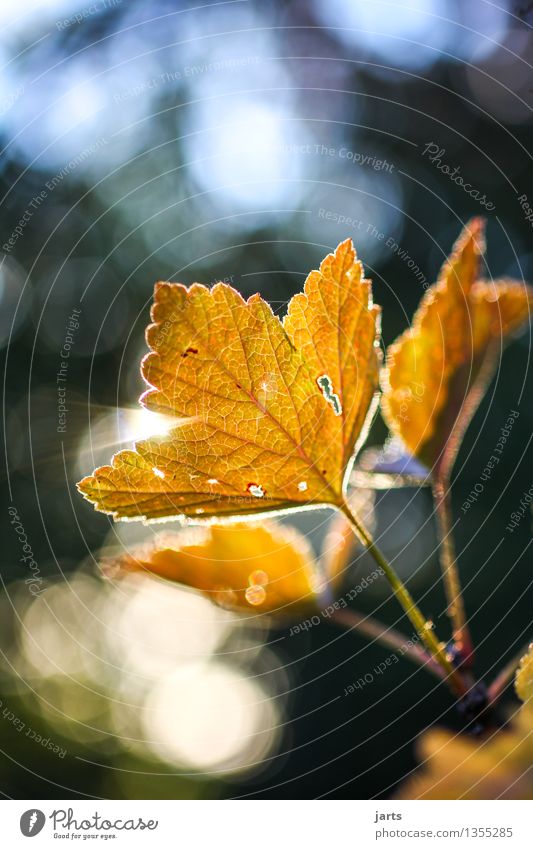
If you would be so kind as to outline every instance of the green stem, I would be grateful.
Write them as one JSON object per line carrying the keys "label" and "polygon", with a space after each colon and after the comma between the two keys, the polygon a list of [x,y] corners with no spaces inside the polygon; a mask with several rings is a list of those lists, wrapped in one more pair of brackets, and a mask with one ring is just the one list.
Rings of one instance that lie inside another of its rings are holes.
{"label": "green stem", "polygon": [[457,566],[452,531],[452,516],[450,490],[448,483],[439,477],[434,483],[432,488],[439,536],[439,557],[447,601],[447,611],[452,627],[453,639],[462,656],[462,662],[466,668],[470,668],[473,660],[473,647],[467,623],[460,578]]}
{"label": "green stem", "polygon": [[445,647],[437,639],[432,629],[432,625],[423,615],[415,603],[410,593],[397,574],[376,545],[370,535],[349,508],[345,501],[340,508],[350,523],[356,535],[360,539],[376,562],[383,571],[397,599],[410,621],[431,655],[443,671],[445,679],[453,693],[459,697],[463,696],[467,689],[460,674],[452,665],[446,654]]}
{"label": "green stem", "polygon": [[412,645],[408,637],[395,629],[389,627],[370,616],[364,616],[352,608],[339,609],[332,615],[330,620],[343,627],[352,629],[366,637],[406,657],[418,666],[425,669],[441,681],[445,676],[440,665],[423,649],[417,645]]}

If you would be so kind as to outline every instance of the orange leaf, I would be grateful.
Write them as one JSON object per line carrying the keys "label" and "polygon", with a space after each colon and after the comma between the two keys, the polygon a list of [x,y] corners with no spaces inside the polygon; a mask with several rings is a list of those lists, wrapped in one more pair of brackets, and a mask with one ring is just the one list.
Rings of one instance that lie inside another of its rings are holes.
{"label": "orange leaf", "polygon": [[527,321],[533,302],[533,290],[524,284],[511,280],[484,281],[479,279],[481,259],[484,251],[484,222],[480,219],[472,219],[462,232],[436,283],[425,293],[415,314],[411,328],[406,331],[389,347],[382,381],[383,389],[382,407],[384,416],[391,431],[400,437],[411,453],[432,469],[435,477],[445,465],[448,473],[463,434],[496,368],[499,355],[508,338]]}
{"label": "orange leaf", "polygon": [[177,516],[195,518],[249,514],[315,504],[341,504],[346,473],[357,444],[361,441],[377,389],[379,358],[379,308],[373,305],[369,281],[365,279],[350,239],[322,262],[320,271],[309,274],[303,294],[292,299],[283,325],[259,294],[245,301],[232,287],[219,282],[211,290],[201,285],[156,284],[151,324],[146,332],[151,351],[142,362],[142,375],[150,387],[140,401],[150,409],[185,420],[167,435],[138,442],[134,451],[120,451],[111,462],[80,482],[79,489],[99,509],[117,518],[148,519]]}
{"label": "orange leaf", "polygon": [[231,524],[198,528],[189,528],[165,537],[151,545],[115,560],[112,565],[124,571],[142,570],[201,591],[211,600],[230,609],[273,613],[282,616],[309,608],[317,608],[317,596],[321,587],[320,576],[310,548],[305,539],[296,529],[267,522],[263,524]]}

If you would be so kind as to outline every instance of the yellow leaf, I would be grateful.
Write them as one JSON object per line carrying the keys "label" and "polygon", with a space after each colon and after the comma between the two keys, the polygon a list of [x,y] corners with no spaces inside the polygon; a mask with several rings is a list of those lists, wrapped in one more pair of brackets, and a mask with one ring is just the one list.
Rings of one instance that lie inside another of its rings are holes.
{"label": "yellow leaf", "polygon": [[377,352],[380,312],[379,307],[373,305],[370,280],[364,279],[362,264],[357,260],[351,241],[347,240],[323,261],[319,271],[312,271],[306,281],[303,293],[296,295],[291,301],[283,325],[294,345],[302,354],[313,374],[319,374],[319,384],[327,395],[329,382],[334,393],[338,393],[341,412],[334,417],[329,416],[330,433],[324,433],[324,438],[342,446],[341,465],[345,468],[366,437],[365,422],[378,380],[378,367],[380,362]]}
{"label": "yellow leaf", "polygon": [[529,651],[522,658],[516,673],[515,682],[516,691],[520,699],[525,702],[529,700],[533,700],[533,644],[529,647]]}
{"label": "yellow leaf", "polygon": [[396,798],[405,799],[443,800],[460,799],[533,799],[533,775],[531,768],[533,757],[533,705],[524,705],[515,715],[511,724],[504,729],[490,734],[482,741],[475,741],[465,735],[458,735],[442,730],[432,730],[423,735],[420,747],[422,756],[425,762],[421,770],[402,787]]}
{"label": "yellow leaf", "polygon": [[[457,443],[471,418],[495,369],[502,349],[509,337],[527,321],[533,302],[533,290],[525,284],[512,280],[480,281],[480,265],[484,250],[484,224],[482,219],[472,219],[462,232],[436,283],[428,289],[421,301],[410,328],[389,347],[382,381],[383,391],[382,405],[383,413],[390,430],[401,438],[411,453],[423,461],[436,474],[445,457],[444,451],[454,430]],[[454,460],[455,443],[447,462]]]}
{"label": "yellow leaf", "polygon": [[271,613],[281,617],[317,607],[317,599],[321,589],[321,578],[311,550],[304,537],[295,529],[269,522],[261,524],[229,524],[218,526],[188,528],[163,538],[115,560],[112,565],[123,571],[142,570],[200,591],[212,601],[230,609]]}
{"label": "yellow leaf", "polygon": [[138,442],[134,450],[120,451],[109,466],[101,467],[78,484],[80,491],[100,510],[119,518],[146,519],[180,516],[192,519],[249,514],[315,504],[341,504],[345,477],[357,444],[361,441],[377,389],[379,360],[379,308],[373,305],[369,280],[365,281],[351,241],[347,240],[307,278],[304,293],[292,299],[283,325],[259,294],[245,300],[231,287],[220,282],[211,289],[198,285],[156,283],[152,319],[146,335],[151,351],[142,362],[142,375],[150,387],[140,399],[147,408],[185,420],[167,435]]}

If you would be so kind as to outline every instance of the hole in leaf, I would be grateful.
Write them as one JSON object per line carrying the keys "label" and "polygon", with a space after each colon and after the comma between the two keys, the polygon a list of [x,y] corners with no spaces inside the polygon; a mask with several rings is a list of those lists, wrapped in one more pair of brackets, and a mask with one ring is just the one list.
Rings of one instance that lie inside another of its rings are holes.
{"label": "hole in leaf", "polygon": [[323,375],[317,378],[317,383],[325,399],[332,407],[335,415],[340,416],[342,413],[342,406],[338,395],[334,393],[331,378],[327,375]]}

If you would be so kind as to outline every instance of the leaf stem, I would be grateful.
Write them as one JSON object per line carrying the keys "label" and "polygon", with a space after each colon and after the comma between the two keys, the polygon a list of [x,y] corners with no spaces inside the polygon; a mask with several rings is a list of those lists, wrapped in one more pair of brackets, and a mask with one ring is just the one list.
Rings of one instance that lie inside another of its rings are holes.
{"label": "leaf stem", "polygon": [[329,620],[335,622],[340,626],[352,629],[374,641],[397,652],[408,658],[418,666],[424,668],[441,681],[445,678],[444,671],[431,655],[417,645],[411,645],[408,637],[395,629],[389,627],[370,616],[365,616],[350,607],[336,611]]}
{"label": "leaf stem", "polygon": [[489,705],[493,705],[497,703],[505,691],[513,676],[517,669],[521,659],[528,650],[529,642],[517,653],[511,659],[502,669],[490,685],[488,689],[488,701]]}
{"label": "leaf stem", "polygon": [[471,668],[474,655],[473,647],[467,622],[459,573],[457,566],[452,530],[452,514],[450,490],[448,481],[439,476],[434,482],[432,488],[438,530],[439,544],[439,558],[447,600],[447,614],[450,620],[452,628],[453,640],[461,655],[461,664],[467,669]]}
{"label": "leaf stem", "polygon": [[386,559],[374,542],[371,536],[352,512],[345,500],[340,508],[352,526],[354,532],[383,571],[397,599],[410,621],[431,655],[443,671],[445,679],[453,693],[459,697],[463,696],[467,690],[461,676],[453,666],[446,653],[444,645],[439,642],[432,629],[432,623],[425,618],[413,599],[407,588],[403,583],[392,566]]}

